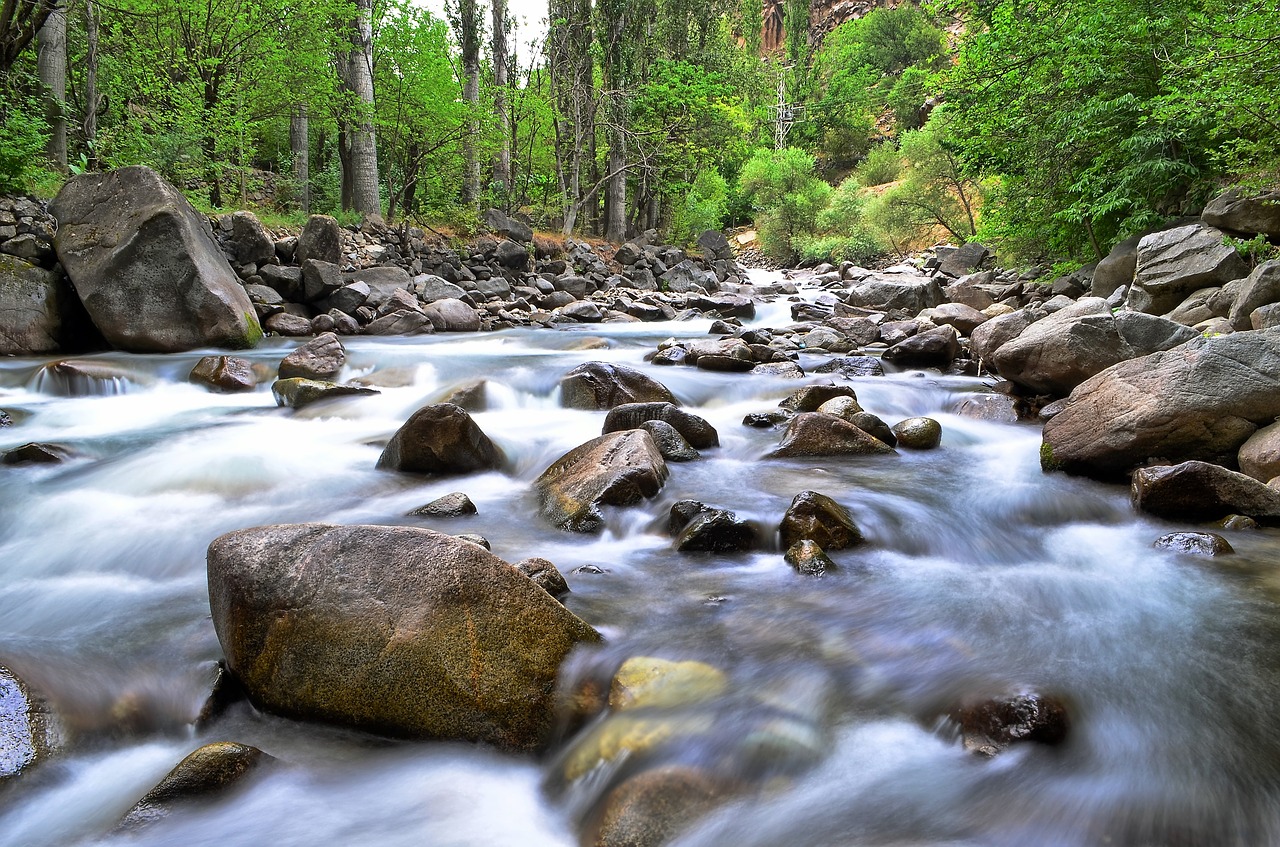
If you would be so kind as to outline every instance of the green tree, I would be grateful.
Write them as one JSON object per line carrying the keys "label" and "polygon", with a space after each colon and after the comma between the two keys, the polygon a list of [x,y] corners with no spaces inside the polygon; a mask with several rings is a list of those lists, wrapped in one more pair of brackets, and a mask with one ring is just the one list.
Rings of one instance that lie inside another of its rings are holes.
{"label": "green tree", "polygon": [[745,164],[739,177],[739,192],[752,206],[756,213],[756,223],[764,249],[775,258],[790,262],[796,257],[799,240],[814,233],[818,213],[825,208],[832,191],[831,187],[814,174],[815,160],[812,155],[795,148],[788,148],[780,151],[760,150]]}

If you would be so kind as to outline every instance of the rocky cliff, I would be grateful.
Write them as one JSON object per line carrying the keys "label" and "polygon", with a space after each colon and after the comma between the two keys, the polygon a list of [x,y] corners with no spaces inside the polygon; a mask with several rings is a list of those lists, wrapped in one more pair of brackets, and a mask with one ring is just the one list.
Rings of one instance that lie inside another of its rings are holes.
{"label": "rocky cliff", "polygon": [[[818,45],[828,33],[844,22],[863,17],[877,7],[890,7],[900,5],[903,0],[812,0],[809,4],[809,44]],[[784,10],[785,0],[763,0],[763,11],[762,50],[766,53],[780,52],[784,47],[785,41]]]}

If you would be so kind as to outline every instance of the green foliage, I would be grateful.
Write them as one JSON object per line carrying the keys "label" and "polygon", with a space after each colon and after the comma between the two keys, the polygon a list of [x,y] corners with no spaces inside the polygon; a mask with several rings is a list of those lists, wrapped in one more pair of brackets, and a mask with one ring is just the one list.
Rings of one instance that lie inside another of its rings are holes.
{"label": "green foliage", "polygon": [[670,236],[678,243],[690,243],[705,231],[720,229],[723,225],[728,203],[728,185],[723,176],[716,170],[704,170],[698,174],[681,204],[675,206]]}
{"label": "green foliage", "polygon": [[739,177],[739,192],[756,210],[756,223],[763,248],[773,257],[786,261],[796,257],[798,240],[814,233],[817,215],[826,205],[833,189],[814,174],[815,161],[813,156],[795,148],[779,151],[759,150],[744,166]]}
{"label": "green foliage", "polygon": [[897,180],[902,170],[902,158],[895,144],[890,141],[873,146],[856,170],[856,178],[862,186],[878,186]]}
{"label": "green foliage", "polygon": [[1280,258],[1280,246],[1272,244],[1265,235],[1259,234],[1250,239],[1236,238],[1229,236],[1224,237],[1224,243],[1236,250],[1239,255],[1249,263],[1252,268],[1264,262]]}
{"label": "green foliage", "polygon": [[43,116],[43,105],[39,98],[29,93],[34,87],[34,81],[19,69],[14,69],[0,77],[0,190],[8,192],[24,192],[30,179],[41,170],[49,128]]}

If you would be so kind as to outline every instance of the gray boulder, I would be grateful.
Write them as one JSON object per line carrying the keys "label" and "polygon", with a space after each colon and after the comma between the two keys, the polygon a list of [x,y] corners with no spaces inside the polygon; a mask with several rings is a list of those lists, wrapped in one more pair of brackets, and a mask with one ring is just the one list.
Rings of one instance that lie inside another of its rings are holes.
{"label": "gray boulder", "polygon": [[667,465],[648,431],[632,430],[605,434],[573,449],[555,461],[535,482],[542,516],[556,527],[570,532],[600,532],[604,525],[601,505],[626,506],[656,495],[668,477]]}
{"label": "gray boulder", "polygon": [[853,284],[845,300],[846,305],[882,311],[899,310],[915,315],[925,309],[937,306],[944,302],[945,296],[939,284],[931,278],[916,275],[898,274],[873,275]]}
{"label": "gray boulder", "polygon": [[1018,337],[1034,323],[1044,318],[1046,313],[1034,307],[1027,307],[991,319],[975,329],[970,338],[970,346],[973,354],[982,360],[989,363],[995,353],[1000,347]]}
{"label": "gray boulder", "polygon": [[429,303],[422,307],[422,311],[430,321],[435,330],[439,332],[473,332],[481,330],[481,320],[475,309],[458,299],[452,298],[443,298]]}
{"label": "gray boulder", "polygon": [[1091,292],[1092,296],[1107,299],[1118,290],[1125,289],[1133,282],[1138,260],[1138,246],[1143,237],[1136,236],[1119,243],[1113,247],[1110,253],[1098,263],[1094,271]]}
{"label": "gray boulder", "polygon": [[338,376],[346,362],[346,352],[341,342],[333,332],[327,332],[305,343],[287,355],[282,361],[279,367],[279,378],[286,379],[297,377],[315,380],[333,380]]}
{"label": "gray boulder", "polygon": [[1229,189],[1208,204],[1201,215],[1205,223],[1223,230],[1244,234],[1262,234],[1272,238],[1280,238],[1280,191],[1270,191],[1259,194],[1244,194],[1238,189]]}
{"label": "gray boulder", "polygon": [[445,299],[460,299],[467,293],[460,287],[445,280],[441,277],[429,274],[420,274],[413,278],[408,290],[416,295],[421,302],[426,304]]}
{"label": "gray boulder", "polygon": [[1196,338],[1175,349],[1119,363],[1084,382],[1073,391],[1064,408],[1045,425],[1041,457],[1044,468],[1103,478],[1119,476],[1154,457],[1179,463],[1186,460],[1233,461],[1240,447],[1259,427],[1280,418],[1280,328],[1256,332],[1242,332],[1214,338]]}
{"label": "gray boulder", "polygon": [[944,325],[924,332],[920,332],[893,345],[882,356],[882,361],[904,368],[934,368],[944,371],[958,356],[961,349],[958,331],[953,327]]}
{"label": "gray boulder", "polygon": [[1233,328],[1238,331],[1253,329],[1251,325],[1251,316],[1254,311],[1264,306],[1280,302],[1280,261],[1272,260],[1261,264],[1250,273],[1239,289],[1227,315]]}
{"label": "gray boulder", "polygon": [[73,331],[77,326],[76,318],[84,313],[74,290],[62,276],[11,256],[1,255],[0,260],[0,355],[29,356],[55,352],[84,339],[75,339]]}
{"label": "gray boulder", "polygon": [[1249,269],[1234,248],[1224,243],[1224,234],[1220,230],[1200,224],[1193,224],[1147,235],[1139,242],[1135,278],[1125,302],[1131,309],[1152,314],[1164,314],[1171,311],[1192,292],[1201,288],[1219,286],[1247,275]]}
{"label": "gray boulder", "polygon": [[719,446],[718,434],[714,427],[703,418],[678,408],[671,403],[659,401],[621,404],[610,409],[605,419],[602,432],[609,433],[641,428],[645,422],[660,421],[670,425],[694,448],[703,449]]}
{"label": "gray boulder", "polygon": [[251,211],[236,211],[231,217],[231,237],[234,248],[234,261],[240,265],[264,265],[272,262],[275,258],[275,241],[269,236],[260,220]]}
{"label": "gray boulder", "polygon": [[230,669],[259,708],[296,719],[324,721],[393,736],[479,741],[512,750],[536,750],[546,741],[553,726],[555,681],[561,664],[573,646],[599,641],[599,635],[520,571],[475,544],[422,528],[304,524],[245,529],[216,538],[207,551],[212,621]]}
{"label": "gray boulder", "polygon": [[825,414],[812,412],[798,414],[793,418],[777,448],[766,455],[770,458],[815,457],[822,456],[895,454],[895,450],[847,421]]}
{"label": "gray boulder", "polygon": [[955,278],[962,277],[980,268],[982,264],[991,256],[990,250],[981,244],[974,242],[968,242],[944,255],[940,254],[940,262],[938,270],[945,275]]}
{"label": "gray boulder", "polygon": [[1262,482],[1268,482],[1280,475],[1280,423],[1273,423],[1258,430],[1242,445],[1238,453],[1238,460],[1241,471],[1247,475]]}
{"label": "gray boulder", "polygon": [[135,352],[175,352],[206,346],[242,348],[255,346],[263,334],[249,298],[213,238],[208,225],[179,192],[148,167],[126,167],[102,173],[78,175],[69,180],[49,208],[60,224],[54,247],[92,321],[112,346]]}
{"label": "gray boulder", "polygon": [[238,357],[216,356],[208,356],[200,359],[189,374],[189,379],[192,383],[204,385],[212,390],[229,393],[251,391],[255,388],[257,381],[250,361]]}
{"label": "gray boulder", "polygon": [[295,245],[294,260],[300,267],[308,259],[313,259],[334,264],[342,264],[342,256],[340,228],[335,218],[325,215],[310,215]]}
{"label": "gray boulder", "polygon": [[503,460],[503,454],[484,433],[465,410],[452,404],[443,403],[430,405],[418,410],[392,437],[378,461],[377,468],[429,474],[456,474],[498,468]]}

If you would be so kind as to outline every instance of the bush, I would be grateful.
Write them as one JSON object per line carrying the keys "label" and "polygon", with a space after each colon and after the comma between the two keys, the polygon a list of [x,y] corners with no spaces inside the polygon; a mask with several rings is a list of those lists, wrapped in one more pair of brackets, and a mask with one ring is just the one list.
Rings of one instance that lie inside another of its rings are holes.
{"label": "bush", "polygon": [[856,179],[864,186],[878,186],[897,180],[901,172],[902,162],[900,153],[892,142],[884,142],[871,149],[855,171]]}
{"label": "bush", "polygon": [[739,191],[752,205],[756,212],[756,224],[764,250],[782,262],[796,257],[796,239],[813,234],[817,216],[827,205],[833,189],[814,174],[815,161],[813,156],[792,147],[782,151],[760,150],[744,166],[739,178]]}
{"label": "bush", "polygon": [[26,191],[29,177],[42,170],[49,128],[43,116],[43,105],[38,98],[27,94],[16,87],[17,80],[11,77],[0,81],[0,191],[20,193]]}
{"label": "bush", "polygon": [[674,206],[671,236],[679,243],[690,243],[705,231],[721,229],[728,206],[728,185],[723,176],[716,170],[706,170],[699,173],[682,201]]}
{"label": "bush", "polygon": [[886,248],[875,233],[865,227],[859,227],[855,232],[844,234],[836,234],[799,239],[798,252],[802,262],[808,263],[831,262],[835,263],[847,261],[861,266],[886,253]]}

